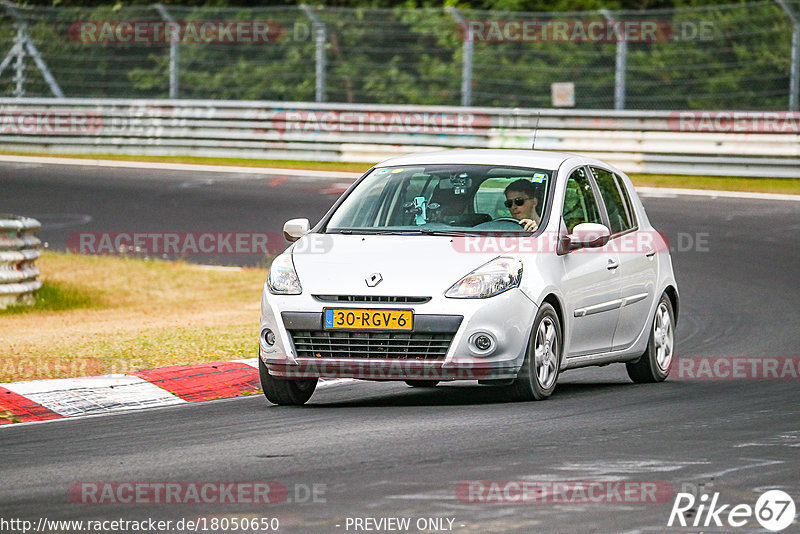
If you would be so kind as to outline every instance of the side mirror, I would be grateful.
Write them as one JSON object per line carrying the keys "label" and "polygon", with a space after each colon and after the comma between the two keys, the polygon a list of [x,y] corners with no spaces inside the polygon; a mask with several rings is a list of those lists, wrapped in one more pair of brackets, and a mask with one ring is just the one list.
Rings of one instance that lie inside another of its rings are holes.
{"label": "side mirror", "polygon": [[296,241],[309,232],[310,226],[308,218],[298,218],[296,219],[292,219],[286,222],[283,227],[283,233],[286,240],[290,242]]}
{"label": "side mirror", "polygon": [[568,242],[568,249],[571,250],[579,248],[596,248],[604,246],[610,240],[610,231],[605,225],[593,223],[582,223],[575,226],[571,234],[567,236]]}

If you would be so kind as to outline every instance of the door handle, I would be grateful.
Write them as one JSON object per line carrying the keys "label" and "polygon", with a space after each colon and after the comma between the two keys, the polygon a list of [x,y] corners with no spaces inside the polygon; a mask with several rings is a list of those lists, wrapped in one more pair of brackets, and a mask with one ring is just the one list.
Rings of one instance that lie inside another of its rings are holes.
{"label": "door handle", "polygon": [[616,261],[612,259],[609,259],[608,261],[607,268],[608,270],[612,270],[616,269],[619,265],[620,264]]}
{"label": "door handle", "polygon": [[646,253],[646,257],[651,258],[655,255],[655,250],[648,248]]}

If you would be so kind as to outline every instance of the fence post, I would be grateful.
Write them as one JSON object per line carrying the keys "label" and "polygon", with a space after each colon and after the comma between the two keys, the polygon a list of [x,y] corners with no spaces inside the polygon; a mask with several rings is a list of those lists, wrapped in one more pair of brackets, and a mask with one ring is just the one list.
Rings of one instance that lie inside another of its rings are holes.
{"label": "fence post", "polygon": [[791,53],[789,111],[798,111],[798,95],[800,92],[800,18],[787,3],[786,0],[776,0],[779,5],[791,20],[793,27]]}
{"label": "fence post", "polygon": [[[165,35],[170,35],[169,81],[169,99],[177,99],[179,90],[179,42],[174,38],[174,34],[170,31],[165,31]],[[176,21],[162,4],[158,3],[153,6],[168,24],[175,25]]]}
{"label": "fence post", "polygon": [[462,59],[461,106],[471,106],[472,75],[473,71],[473,48],[474,44],[472,34],[466,22],[459,12],[455,7],[450,6],[445,9],[453,17],[457,24],[463,25],[464,37]]}
{"label": "fence post", "polygon": [[12,95],[17,98],[21,98],[25,96],[25,66],[24,37],[23,28],[20,26],[14,39],[14,48],[18,50],[16,57],[14,78],[15,88]]}
{"label": "fence post", "polygon": [[17,10],[15,5],[5,0],[0,0],[1,4],[15,21],[18,31],[13,49],[0,65],[0,74],[8,64],[13,54],[16,53],[16,67],[15,80],[17,85],[13,95],[19,97],[24,96],[24,57],[26,52],[31,56],[53,94],[57,98],[64,98],[63,92],[45,63],[27,31],[27,25],[24,19]]}
{"label": "fence post", "polygon": [[[626,74],[627,52],[627,38],[617,39],[616,48],[615,76],[614,109],[619,110],[625,109],[626,89]],[[613,24],[616,20],[609,10],[604,9],[599,12],[605,17],[608,22]]]}
{"label": "fence post", "polygon": [[313,9],[307,5],[299,5],[300,9],[305,13],[307,17],[311,20],[315,35],[315,78],[316,82],[315,87],[315,102],[324,102],[326,89],[326,59],[325,48],[327,40],[326,29],[325,25],[317,16]]}

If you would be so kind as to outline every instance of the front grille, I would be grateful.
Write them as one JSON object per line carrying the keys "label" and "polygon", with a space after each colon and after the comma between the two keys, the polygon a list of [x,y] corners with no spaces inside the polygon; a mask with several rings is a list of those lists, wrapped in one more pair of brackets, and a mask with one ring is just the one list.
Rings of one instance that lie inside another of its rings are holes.
{"label": "front grille", "polygon": [[449,333],[415,333],[327,331],[301,330],[289,330],[296,349],[298,357],[305,358],[319,357],[326,358],[363,358],[417,360],[443,360],[455,334]]}
{"label": "front grille", "polygon": [[398,296],[381,296],[359,295],[314,295],[315,299],[325,302],[350,302],[373,303],[424,303],[430,301],[432,297]]}

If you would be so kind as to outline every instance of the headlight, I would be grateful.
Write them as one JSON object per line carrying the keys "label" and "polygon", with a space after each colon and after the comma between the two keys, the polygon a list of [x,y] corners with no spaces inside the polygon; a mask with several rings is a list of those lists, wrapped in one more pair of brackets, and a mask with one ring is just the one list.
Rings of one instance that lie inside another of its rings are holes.
{"label": "headlight", "polygon": [[483,265],[464,277],[455,284],[445,293],[445,297],[456,298],[488,298],[496,295],[518,286],[520,282],[523,268],[522,263],[518,260],[513,258],[499,257]]}
{"label": "headlight", "polygon": [[299,279],[293,265],[291,254],[283,254],[275,258],[270,268],[267,280],[267,285],[271,293],[276,294],[300,294],[302,290]]}

